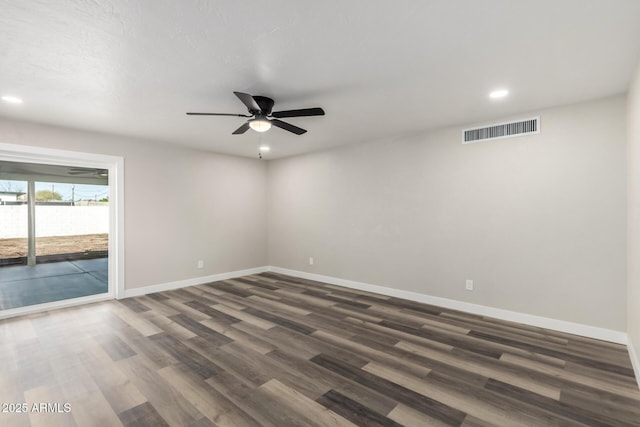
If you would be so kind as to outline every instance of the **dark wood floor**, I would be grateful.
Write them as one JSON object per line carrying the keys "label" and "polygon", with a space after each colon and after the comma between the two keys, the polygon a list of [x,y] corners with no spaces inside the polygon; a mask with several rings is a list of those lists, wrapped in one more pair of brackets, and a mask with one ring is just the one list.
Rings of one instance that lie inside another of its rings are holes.
{"label": "dark wood floor", "polygon": [[[189,288],[0,321],[0,403],[27,403],[27,415],[6,406],[0,416],[1,426],[208,426],[217,425],[240,426],[401,426],[550,426],[615,426],[640,425],[640,395],[625,347],[609,343],[491,319],[412,302],[269,273]],[[59,404],[43,408],[49,412],[33,412],[33,403]],[[71,404],[70,412],[65,412],[64,403]]]}

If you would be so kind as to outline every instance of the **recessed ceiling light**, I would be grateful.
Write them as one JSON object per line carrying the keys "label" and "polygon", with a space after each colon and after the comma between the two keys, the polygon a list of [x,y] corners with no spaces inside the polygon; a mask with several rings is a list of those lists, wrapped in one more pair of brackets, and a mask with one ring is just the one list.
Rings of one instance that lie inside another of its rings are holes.
{"label": "recessed ceiling light", "polygon": [[8,103],[20,104],[24,102],[23,101],[21,98],[15,96],[9,95],[5,95],[1,97],[2,100]]}
{"label": "recessed ceiling light", "polygon": [[490,98],[495,99],[506,97],[509,93],[509,91],[505,89],[501,89],[491,92],[489,95]]}
{"label": "recessed ceiling light", "polygon": [[260,151],[270,151],[270,147],[265,145],[263,145],[259,147]]}

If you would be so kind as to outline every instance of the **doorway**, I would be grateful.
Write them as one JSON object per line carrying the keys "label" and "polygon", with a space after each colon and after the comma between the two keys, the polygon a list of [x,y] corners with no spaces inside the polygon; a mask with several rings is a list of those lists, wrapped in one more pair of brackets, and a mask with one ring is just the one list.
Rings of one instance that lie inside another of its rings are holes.
{"label": "doorway", "polygon": [[123,294],[122,253],[122,159],[114,157],[0,144],[0,248],[0,318],[37,311],[118,297]]}

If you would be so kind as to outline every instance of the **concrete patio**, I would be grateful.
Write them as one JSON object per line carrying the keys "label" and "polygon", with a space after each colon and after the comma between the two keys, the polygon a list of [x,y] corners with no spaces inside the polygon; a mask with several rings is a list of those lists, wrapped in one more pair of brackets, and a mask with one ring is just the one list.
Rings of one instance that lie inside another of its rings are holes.
{"label": "concrete patio", "polygon": [[13,266],[0,268],[0,310],[3,310],[104,293],[108,292],[108,258],[38,264],[34,266]]}

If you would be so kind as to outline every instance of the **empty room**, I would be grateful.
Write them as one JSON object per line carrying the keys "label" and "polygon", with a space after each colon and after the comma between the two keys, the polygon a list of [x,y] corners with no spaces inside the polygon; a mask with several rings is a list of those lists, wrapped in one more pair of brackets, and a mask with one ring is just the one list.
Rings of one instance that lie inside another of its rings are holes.
{"label": "empty room", "polygon": [[0,426],[188,426],[640,426],[640,2],[636,0],[460,0],[272,2],[137,0],[0,0]]}

